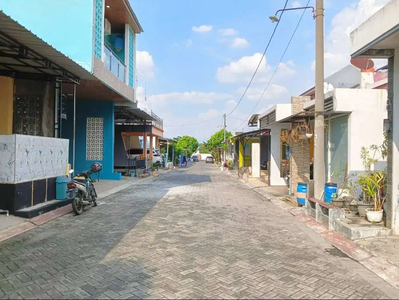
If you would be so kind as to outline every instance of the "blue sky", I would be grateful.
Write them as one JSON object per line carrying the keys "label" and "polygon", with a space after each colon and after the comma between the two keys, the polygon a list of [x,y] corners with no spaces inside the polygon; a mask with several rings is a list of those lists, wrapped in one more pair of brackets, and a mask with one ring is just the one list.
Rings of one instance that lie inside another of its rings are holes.
{"label": "blue sky", "polygon": [[[158,0],[129,0],[144,29],[144,33],[137,37],[138,63],[138,84],[137,93],[140,107],[147,107],[164,118],[165,136],[193,135],[201,141],[209,138],[222,122],[222,118],[200,124],[183,126],[219,116],[225,113],[229,113],[239,99],[255,68],[274,27],[268,17],[284,6],[285,0],[253,0],[239,1],[223,0],[213,1],[209,0],[197,1],[175,0],[164,1]],[[314,78],[313,64],[314,60],[314,35],[315,23],[309,10],[305,15],[298,31],[273,81],[255,112],[259,112],[276,103],[289,103],[291,95],[297,95],[313,86]],[[349,63],[350,42],[348,34],[385,4],[389,0],[325,0],[326,11],[325,26],[325,73],[326,77]],[[243,101],[227,121],[228,129],[234,132],[241,130],[245,126],[240,126],[249,115],[277,64],[300,17],[301,11],[291,11],[284,15],[258,75]],[[288,7],[304,6],[308,0],[290,1]],[[309,3],[314,6],[314,0]]]}
{"label": "blue sky", "polygon": [[[202,141],[208,139],[221,125],[223,113],[229,113],[236,106],[258,63],[274,27],[268,17],[284,6],[285,0],[204,0],[200,1],[186,0],[129,0],[144,29],[144,33],[137,36],[137,71],[136,94],[139,101],[139,107],[151,109],[164,119],[165,136],[192,135]],[[301,15],[301,11],[289,11],[284,14],[274,39],[254,81],[240,105],[227,120],[228,131],[248,130],[245,125],[251,111],[258,113],[277,103],[290,103],[291,96],[299,94],[314,86],[314,49],[315,25],[311,11],[307,11],[290,47],[283,60],[274,79],[257,107],[255,105],[275,69]],[[68,0],[61,10],[50,0],[40,0],[41,5],[27,5],[24,0],[0,0],[0,8],[52,45],[90,69],[91,53],[83,50],[92,33],[91,18],[82,19],[82,15],[93,14],[89,6],[82,6],[88,0]],[[327,76],[349,64],[350,44],[349,33],[390,0],[325,0],[325,75]],[[54,23],[54,15],[63,29],[61,35],[53,34],[55,28],[42,25]],[[304,6],[308,0],[289,0],[288,7]],[[82,9],[82,14],[73,13],[77,6]],[[71,45],[65,42],[75,38],[76,43]],[[78,18],[88,21],[77,22]],[[55,14],[47,14],[50,9]],[[38,17],[44,22],[37,22]],[[314,6],[314,0],[309,5]],[[80,34],[75,36],[78,29]],[[204,121],[218,117],[211,121]]]}

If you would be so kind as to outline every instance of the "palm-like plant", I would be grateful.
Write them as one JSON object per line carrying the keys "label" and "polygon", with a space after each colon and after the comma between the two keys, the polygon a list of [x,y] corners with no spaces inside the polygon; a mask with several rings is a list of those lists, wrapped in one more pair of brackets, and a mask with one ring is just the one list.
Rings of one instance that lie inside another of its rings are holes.
{"label": "palm-like plant", "polygon": [[385,172],[381,171],[376,171],[371,173],[365,174],[361,174],[359,177],[359,182],[364,192],[370,197],[374,200],[374,211],[381,211],[383,207],[385,201],[385,197],[383,193],[386,186],[386,176]]}

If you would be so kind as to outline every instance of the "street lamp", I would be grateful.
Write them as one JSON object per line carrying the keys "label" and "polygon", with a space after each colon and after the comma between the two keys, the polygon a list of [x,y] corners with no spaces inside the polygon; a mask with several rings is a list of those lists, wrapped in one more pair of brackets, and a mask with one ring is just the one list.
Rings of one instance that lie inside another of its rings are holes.
{"label": "street lamp", "polygon": [[315,113],[314,152],[314,165],[313,169],[314,175],[313,174],[314,182],[314,196],[320,199],[323,195],[323,191],[325,182],[324,147],[324,0],[316,0],[316,8],[309,6],[276,10],[276,14],[270,17],[271,22],[279,22],[279,18],[277,16],[279,12],[303,9],[301,10],[311,9],[313,13],[313,18],[316,19],[316,39],[315,43],[316,47],[315,52]]}
{"label": "street lamp", "polygon": [[288,8],[284,9],[280,9],[275,13],[276,14],[269,17],[269,18],[274,24],[274,22],[278,22],[280,21],[278,17],[277,16],[279,12],[295,10],[297,10],[312,9],[313,14],[313,18],[315,18],[315,11],[314,7],[310,6],[306,6],[304,7]]}

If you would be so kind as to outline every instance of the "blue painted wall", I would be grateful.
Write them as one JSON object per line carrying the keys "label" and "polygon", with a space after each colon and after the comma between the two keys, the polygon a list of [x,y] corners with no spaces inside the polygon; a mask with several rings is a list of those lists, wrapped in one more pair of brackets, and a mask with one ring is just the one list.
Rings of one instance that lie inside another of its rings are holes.
{"label": "blue painted wall", "polygon": [[[103,160],[98,162],[103,163],[103,169],[100,174],[100,179],[121,180],[121,173],[114,173],[114,103],[109,101],[83,100],[77,101],[76,128],[76,154],[75,171],[79,173],[83,171],[88,170],[94,161],[86,161],[86,134],[87,118],[89,117],[104,118],[104,145]],[[62,137],[65,138],[70,139],[70,163],[72,163],[72,158],[73,120],[73,101],[68,100],[66,107],[67,107],[67,120],[63,120],[62,125]]]}
{"label": "blue painted wall", "polygon": [[97,58],[101,59],[102,57],[102,53],[104,29],[104,0],[94,0],[94,54]]}
{"label": "blue painted wall", "polygon": [[93,37],[93,0],[0,0],[0,9],[5,13],[59,51],[72,59],[81,65],[89,71],[92,71]]}
{"label": "blue painted wall", "polygon": [[134,47],[134,34],[133,30],[129,27],[129,69],[129,86],[134,87],[134,54],[135,56]]}

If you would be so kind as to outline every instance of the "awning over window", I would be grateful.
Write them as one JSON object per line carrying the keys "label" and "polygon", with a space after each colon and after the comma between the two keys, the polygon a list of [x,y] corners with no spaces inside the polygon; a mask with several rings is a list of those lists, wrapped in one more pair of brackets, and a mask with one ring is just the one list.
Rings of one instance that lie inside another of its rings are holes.
{"label": "awning over window", "polygon": [[251,127],[257,127],[258,123],[258,120],[259,114],[255,114],[251,116],[248,122],[248,126]]}

